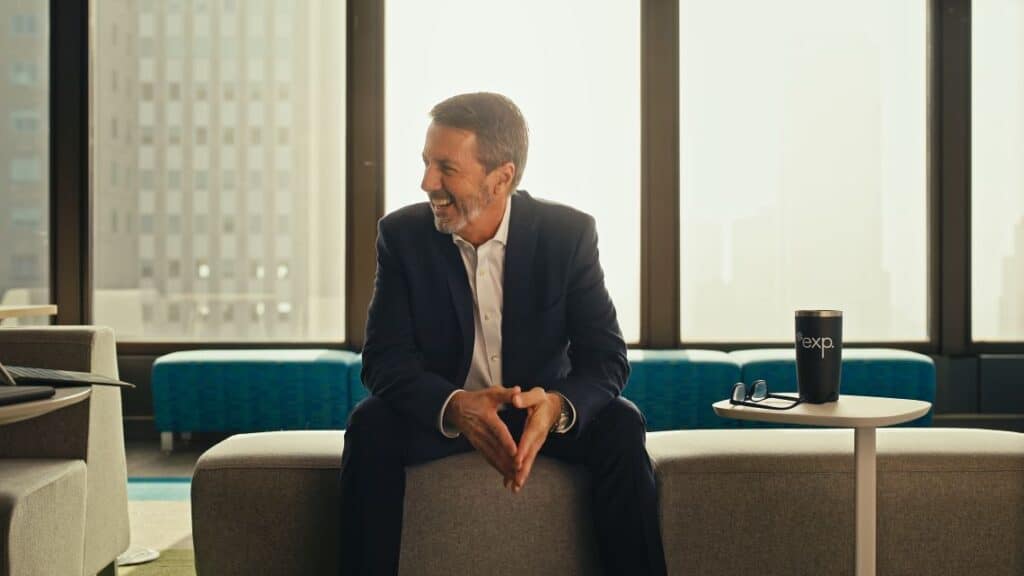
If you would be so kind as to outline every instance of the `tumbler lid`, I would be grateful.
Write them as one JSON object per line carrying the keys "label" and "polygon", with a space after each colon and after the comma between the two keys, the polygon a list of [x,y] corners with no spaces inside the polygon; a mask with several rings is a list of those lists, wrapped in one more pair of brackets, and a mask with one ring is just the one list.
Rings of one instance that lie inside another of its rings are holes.
{"label": "tumbler lid", "polygon": [[796,317],[842,317],[842,311],[838,310],[797,310],[795,313]]}

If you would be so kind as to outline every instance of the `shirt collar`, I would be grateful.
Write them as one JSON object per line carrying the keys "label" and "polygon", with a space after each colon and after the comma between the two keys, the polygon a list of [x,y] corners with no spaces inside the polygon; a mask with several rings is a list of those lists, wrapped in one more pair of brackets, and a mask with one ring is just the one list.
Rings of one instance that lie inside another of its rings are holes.
{"label": "shirt collar", "polygon": [[[497,240],[502,246],[506,246],[509,228],[509,223],[511,208],[511,194],[509,194],[506,200],[506,204],[503,216],[500,224],[495,234],[491,240]],[[473,245],[457,234],[452,234],[453,243],[460,244],[464,244],[471,247]]]}

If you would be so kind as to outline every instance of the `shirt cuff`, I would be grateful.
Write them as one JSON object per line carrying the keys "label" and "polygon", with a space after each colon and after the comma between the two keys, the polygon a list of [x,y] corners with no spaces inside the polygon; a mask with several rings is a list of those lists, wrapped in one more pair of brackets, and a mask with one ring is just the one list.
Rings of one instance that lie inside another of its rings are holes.
{"label": "shirt cuff", "polygon": [[572,429],[576,422],[576,411],[573,405],[565,396],[558,392],[554,392],[561,397],[564,404],[568,405],[571,415],[568,425],[563,428],[558,428],[554,430],[555,433],[560,434],[565,434]]}
{"label": "shirt cuff", "polygon": [[445,426],[444,419],[444,414],[449,403],[456,394],[465,391],[462,389],[455,389],[448,397],[444,403],[440,412],[438,422],[438,428],[442,435],[448,438],[453,439],[459,437],[460,433],[457,428]]}

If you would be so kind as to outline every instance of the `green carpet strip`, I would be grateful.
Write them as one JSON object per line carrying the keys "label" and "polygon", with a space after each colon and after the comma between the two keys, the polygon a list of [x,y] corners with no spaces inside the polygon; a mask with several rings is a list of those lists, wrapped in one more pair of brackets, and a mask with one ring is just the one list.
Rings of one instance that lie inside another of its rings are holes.
{"label": "green carpet strip", "polygon": [[139,478],[128,478],[128,501],[189,501],[191,478],[167,477]]}

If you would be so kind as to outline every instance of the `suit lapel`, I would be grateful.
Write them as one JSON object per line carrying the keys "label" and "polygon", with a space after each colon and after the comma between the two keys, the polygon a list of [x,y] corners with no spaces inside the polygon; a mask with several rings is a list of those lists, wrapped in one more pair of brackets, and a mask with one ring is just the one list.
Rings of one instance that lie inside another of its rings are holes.
{"label": "suit lapel", "polygon": [[464,264],[458,248],[454,243],[451,235],[434,233],[435,247],[440,254],[447,279],[448,287],[456,313],[459,327],[462,334],[463,347],[458,379],[454,384],[461,385],[465,382],[468,373],[473,351],[475,328],[473,320],[473,299]]}
{"label": "suit lapel", "polygon": [[528,316],[533,272],[532,264],[536,245],[536,220],[534,212],[534,201],[525,191],[521,191],[512,197],[508,236],[505,253],[503,288],[502,333],[503,380],[506,386],[524,385],[524,383],[513,381],[514,377],[510,372],[520,363],[515,356],[517,350],[523,350],[518,341],[520,336],[517,328],[521,326],[520,319]]}

